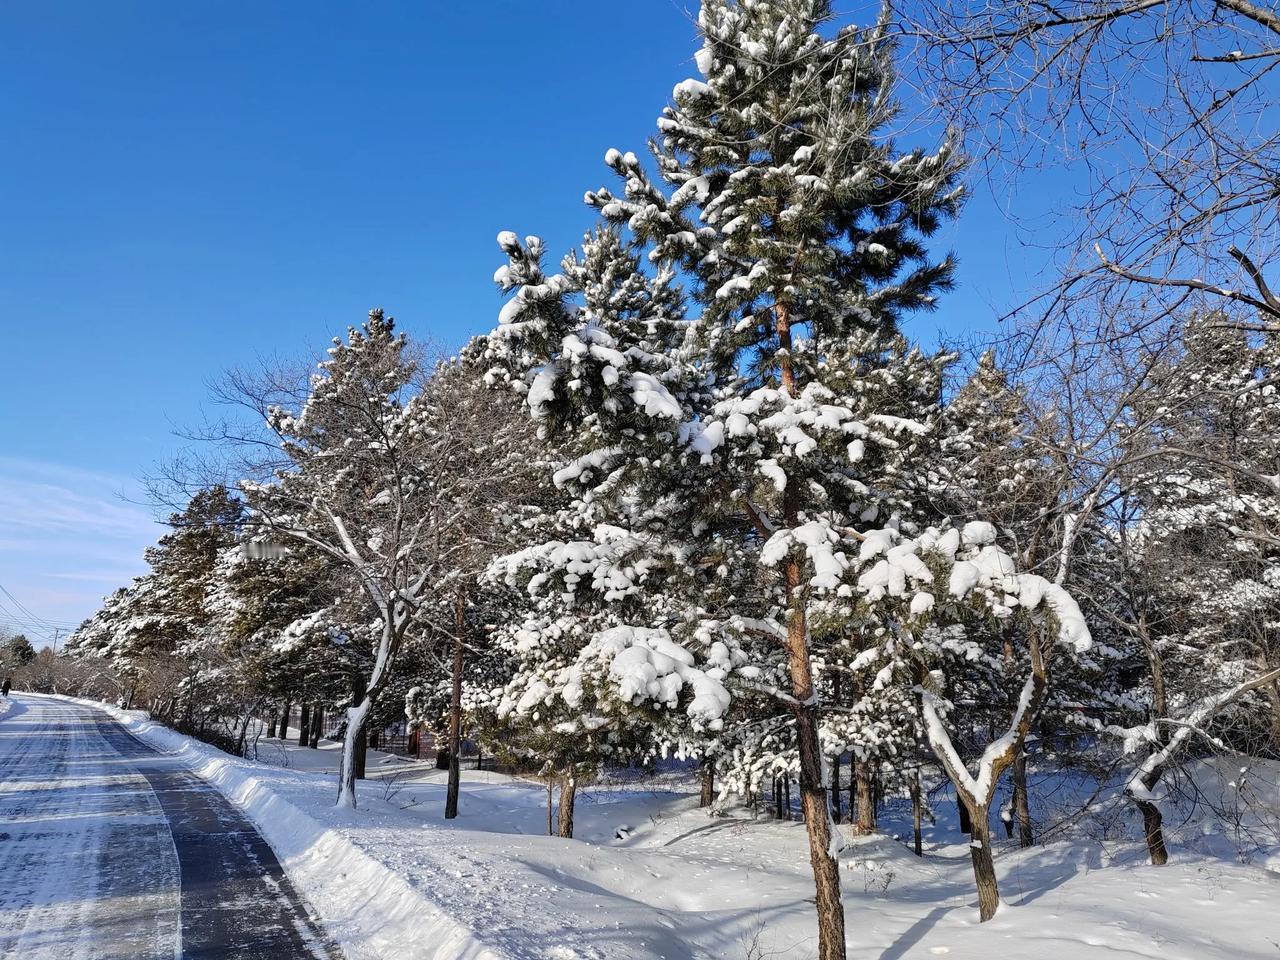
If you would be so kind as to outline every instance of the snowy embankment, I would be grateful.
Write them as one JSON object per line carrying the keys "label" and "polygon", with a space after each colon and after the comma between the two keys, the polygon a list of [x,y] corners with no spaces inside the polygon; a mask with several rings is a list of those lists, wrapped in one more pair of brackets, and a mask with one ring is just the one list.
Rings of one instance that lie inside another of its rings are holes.
{"label": "snowy embankment", "polygon": [[[595,786],[581,791],[573,841],[546,836],[545,790],[493,773],[465,772],[460,818],[443,821],[443,772],[415,769],[360,783],[358,811],[335,809],[335,776],[238,760],[152,723],[139,714],[110,710],[128,729],[157,748],[181,757],[252,815],[290,873],[352,959],[745,960],[752,957],[810,958],[817,952],[804,825],[753,819],[742,809],[712,819],[683,788],[651,782]],[[1166,868],[1148,867],[1131,809],[1120,797],[1100,801],[1088,821],[1048,832],[1049,843],[1026,850],[998,838],[996,864],[1006,905],[992,921],[979,926],[967,846],[956,828],[953,802],[934,797],[938,823],[926,826],[924,859],[889,837],[851,838],[841,860],[850,960],[896,960],[945,956],[952,960],[989,960],[990,956],[1125,960],[1229,960],[1277,957],[1280,923],[1273,909],[1280,879],[1265,867],[1280,848],[1270,827],[1245,834],[1233,819],[1169,817],[1174,859]],[[1196,789],[1228,810],[1247,794],[1280,811],[1279,766],[1258,764],[1242,780],[1238,766],[1224,771],[1215,793],[1203,782]],[[1094,790],[1093,782],[1069,773],[1032,771],[1033,809],[1049,821],[1070,815]],[[908,824],[906,808],[894,801],[885,812],[882,828],[901,833]],[[296,765],[326,759],[315,752],[279,744],[282,761]]]}
{"label": "snowy embankment", "polygon": [[[394,957],[409,960],[500,960],[501,955],[486,948],[470,930],[451,919],[426,897],[385,865],[362,850],[332,824],[317,819],[312,804],[298,804],[281,789],[282,779],[308,777],[241,760],[152,721],[141,711],[127,711],[93,701],[60,696],[57,698],[101,709],[122,724],[131,734],[159,751],[176,756],[249,814],[301,891],[325,922],[331,934],[340,942],[349,960],[381,960]],[[310,799],[322,803],[319,790],[312,789]]]}

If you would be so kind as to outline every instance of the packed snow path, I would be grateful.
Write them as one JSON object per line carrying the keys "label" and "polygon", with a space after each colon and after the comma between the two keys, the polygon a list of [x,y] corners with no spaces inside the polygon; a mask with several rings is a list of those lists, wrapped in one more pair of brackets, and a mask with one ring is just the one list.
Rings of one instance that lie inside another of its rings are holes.
{"label": "packed snow path", "polygon": [[339,956],[284,873],[273,852],[249,820],[209,784],[134,738],[103,712],[75,704],[15,694],[13,708],[0,719],[0,957],[114,960],[249,958],[338,960]]}

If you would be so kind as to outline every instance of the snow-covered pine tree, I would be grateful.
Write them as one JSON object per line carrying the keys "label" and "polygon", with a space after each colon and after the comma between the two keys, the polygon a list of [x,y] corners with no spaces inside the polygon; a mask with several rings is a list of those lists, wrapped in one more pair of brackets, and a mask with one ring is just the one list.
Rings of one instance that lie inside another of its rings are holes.
{"label": "snow-covered pine tree", "polygon": [[[732,652],[747,641],[760,661],[783,664],[787,687],[770,691],[792,712],[817,898],[820,960],[845,956],[844,922],[819,730],[820,710],[808,625],[809,594],[838,583],[844,524],[877,516],[881,498],[861,480],[915,423],[885,414],[862,419],[861,387],[899,317],[932,304],[951,283],[952,261],[930,261],[923,242],[959,205],[959,161],[948,140],[935,151],[896,152],[887,131],[894,118],[892,45],[883,20],[868,30],[831,30],[828,2],[708,2],[698,17],[704,43],[696,58],[703,77],[678,84],[652,147],[661,180],[655,181],[636,156],[610,149],[605,161],[625,182],[621,197],[603,189],[587,195],[607,222],[623,226],[657,274],[646,278],[629,265],[630,250],[608,253],[614,268],[606,301],[571,310],[568,296],[591,291],[572,260],[560,276],[542,272],[540,240],[499,237],[509,262],[496,277],[513,295],[485,347],[498,379],[509,378],[526,390],[531,412],[551,429],[565,428],[582,447],[578,462],[559,477],[605,517],[595,530],[609,560],[572,558],[576,577],[594,577],[604,596],[628,597],[657,575],[722,580],[735,571],[751,570],[750,579],[718,590],[739,608],[722,619],[702,610],[689,589],[671,616],[702,621],[689,635],[715,639],[721,677],[751,655]],[[696,316],[679,312],[670,277],[675,268],[691,279]]]}
{"label": "snow-covered pine tree", "polygon": [[126,700],[131,701],[140,686],[151,710],[188,728],[196,722],[198,709],[204,714],[214,713],[212,690],[203,687],[213,681],[221,656],[207,601],[215,583],[218,558],[222,550],[235,542],[244,507],[225,487],[214,486],[196,493],[185,508],[169,516],[170,530],[144,552],[150,571],[105,601],[104,608],[70,638],[67,649],[102,656],[130,681]]}

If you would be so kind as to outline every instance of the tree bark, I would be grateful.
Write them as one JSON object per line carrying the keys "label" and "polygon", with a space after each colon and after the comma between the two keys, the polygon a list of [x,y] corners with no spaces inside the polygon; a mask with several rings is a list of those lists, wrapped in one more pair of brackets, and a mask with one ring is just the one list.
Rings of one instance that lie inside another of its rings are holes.
{"label": "tree bark", "polygon": [[[355,779],[365,779],[367,772],[367,723],[357,731],[353,743],[352,767]],[[366,689],[366,682],[362,673],[358,671],[352,675],[352,703],[359,703],[364,700]]]}
{"label": "tree bark", "polygon": [[318,745],[322,730],[324,714],[324,710],[321,705],[317,704],[313,706],[311,713],[311,727],[307,744],[312,749],[318,749]]}
{"label": "tree bark", "polygon": [[917,768],[913,773],[910,783],[910,791],[912,806],[913,834],[914,853],[918,857],[922,857],[922,808],[921,789],[919,769]]}
{"label": "tree bark", "polygon": [[999,905],[999,894],[992,853],[988,808],[975,804],[970,813],[972,828],[970,850],[977,888],[981,923],[994,917]]}
{"label": "tree bark", "polygon": [[1025,745],[1020,745],[1016,750],[1012,766],[1013,794],[1013,817],[1017,824],[1020,848],[1026,848],[1034,845],[1034,833],[1030,814],[1027,784],[1027,763]]}
{"label": "tree bark", "polygon": [[308,741],[310,729],[310,704],[305,701],[301,704],[299,728],[298,746],[306,746]]}
{"label": "tree bark", "polygon": [[445,819],[457,818],[460,787],[460,765],[462,680],[464,657],[465,595],[460,594],[455,602],[455,631],[453,646],[449,733],[449,761]]}
{"label": "tree bark", "polygon": [[1164,839],[1162,825],[1162,814],[1157,804],[1146,800],[1136,800],[1136,804],[1141,812],[1143,820],[1144,836],[1147,844],[1151,865],[1156,866],[1162,866],[1168,863],[1168,852]]}
{"label": "tree bark", "polygon": [[870,764],[855,754],[852,763],[856,799],[855,818],[855,832],[865,835],[875,832],[877,825],[876,809]]}
{"label": "tree bark", "polygon": [[831,797],[832,801],[832,817],[836,824],[841,823],[843,814],[842,808],[840,780],[841,756],[836,754],[831,763],[832,779]]}
{"label": "tree bark", "polygon": [[704,808],[711,807],[714,801],[714,788],[715,766],[714,760],[704,756],[701,765],[701,779],[699,807]]}
{"label": "tree bark", "polygon": [[283,703],[277,726],[278,738],[283,741],[287,739],[288,733],[288,725],[292,710],[292,703],[288,698]]}
{"label": "tree bark", "polygon": [[558,817],[558,835],[563,838],[572,838],[574,823],[574,807],[576,798],[577,782],[577,771],[571,764],[563,775],[559,800]]}

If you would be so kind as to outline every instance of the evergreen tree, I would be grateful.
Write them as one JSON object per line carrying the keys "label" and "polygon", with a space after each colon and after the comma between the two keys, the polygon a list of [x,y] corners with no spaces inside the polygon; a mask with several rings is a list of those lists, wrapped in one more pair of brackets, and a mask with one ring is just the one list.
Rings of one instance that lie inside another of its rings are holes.
{"label": "evergreen tree", "polygon": [[[704,79],[677,84],[652,148],[661,180],[655,182],[633,154],[610,150],[605,161],[625,182],[621,197],[603,189],[587,195],[605,220],[629,230],[627,245],[599,232],[559,276],[543,273],[541,241],[499,237],[510,262],[496,276],[503,288],[516,290],[486,347],[498,378],[524,387],[531,411],[549,430],[566,429],[582,449],[579,460],[557,478],[578,495],[598,530],[615,528],[589,561],[565,558],[579,579],[593,578],[603,598],[626,599],[660,578],[677,601],[668,614],[722,677],[749,659],[783,667],[787,687],[775,690],[795,725],[801,795],[816,883],[821,960],[845,956],[844,926],[819,729],[820,709],[808,620],[811,593],[838,586],[843,524],[877,517],[886,498],[865,481],[918,425],[888,413],[868,413],[862,398],[901,316],[932,304],[951,283],[952,261],[930,261],[923,240],[959,208],[958,160],[947,141],[935,152],[897,152],[885,132],[894,117],[892,47],[884,25],[823,36],[830,4],[707,1],[698,18],[705,43],[696,58]],[[675,269],[690,277],[698,312],[684,310],[672,277]],[[720,620],[700,602],[705,593],[734,600],[737,611]],[[627,650],[654,650],[633,629]],[[641,255],[657,272],[639,277]],[[570,295],[581,294],[583,309],[569,309]],[[740,584],[723,582],[732,572],[748,575]]]}

